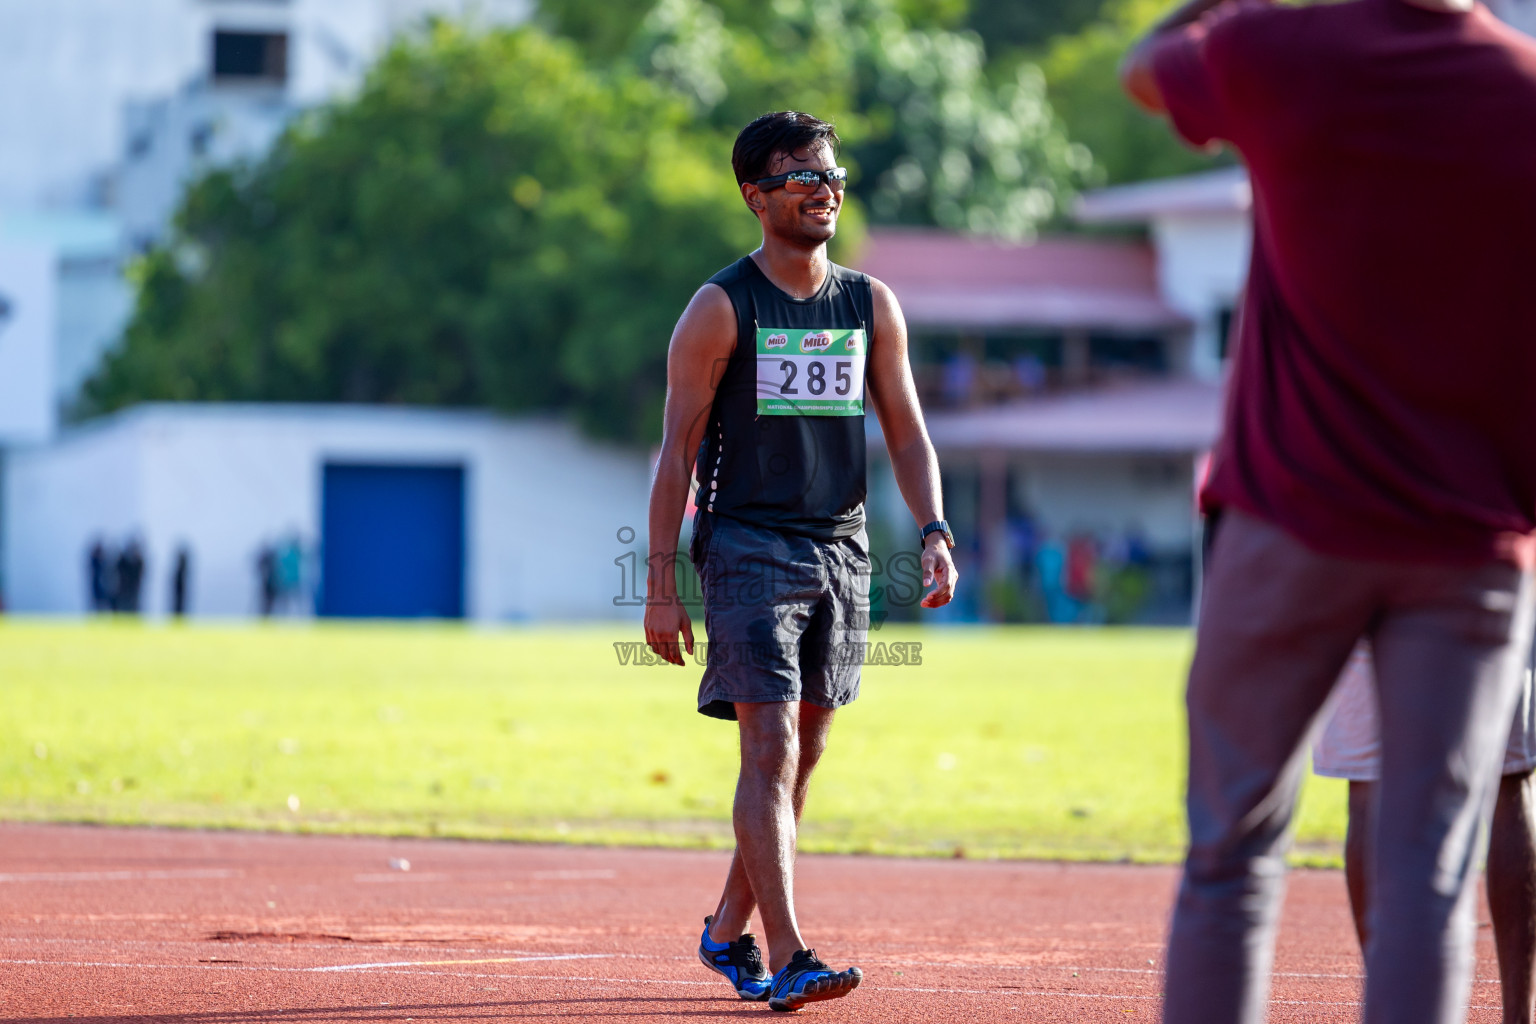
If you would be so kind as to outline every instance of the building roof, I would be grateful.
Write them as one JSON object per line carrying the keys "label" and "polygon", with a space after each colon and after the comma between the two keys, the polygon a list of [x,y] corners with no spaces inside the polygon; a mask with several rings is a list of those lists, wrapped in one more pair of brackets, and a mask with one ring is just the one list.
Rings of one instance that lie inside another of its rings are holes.
{"label": "building roof", "polygon": [[1220,384],[1185,377],[1122,385],[953,412],[935,412],[926,417],[930,435],[938,451],[992,450],[1070,454],[1193,454],[1209,449],[1216,441],[1221,417],[1223,389]]}
{"label": "building roof", "polygon": [[1144,223],[1158,216],[1187,214],[1246,214],[1252,205],[1252,191],[1246,170],[1239,166],[1190,175],[1111,187],[1088,192],[1078,197],[1076,218],[1083,223]]}
{"label": "building roof", "polygon": [[872,230],[859,269],[887,283],[895,293],[910,325],[927,328],[1017,329],[1023,328],[1155,331],[1185,328],[1188,320],[1163,302],[1158,292],[1155,254],[1150,245],[1137,241],[1053,237],[1028,244],[1008,243],[930,230],[884,228]]}

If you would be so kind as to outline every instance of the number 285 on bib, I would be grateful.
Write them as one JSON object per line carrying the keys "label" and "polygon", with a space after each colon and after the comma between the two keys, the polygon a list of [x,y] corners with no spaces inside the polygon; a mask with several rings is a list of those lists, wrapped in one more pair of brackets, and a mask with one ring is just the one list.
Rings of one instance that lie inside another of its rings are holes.
{"label": "number 285 on bib", "polygon": [[867,341],[864,329],[805,329],[759,328],[757,332],[757,415],[855,416],[864,414],[863,404]]}

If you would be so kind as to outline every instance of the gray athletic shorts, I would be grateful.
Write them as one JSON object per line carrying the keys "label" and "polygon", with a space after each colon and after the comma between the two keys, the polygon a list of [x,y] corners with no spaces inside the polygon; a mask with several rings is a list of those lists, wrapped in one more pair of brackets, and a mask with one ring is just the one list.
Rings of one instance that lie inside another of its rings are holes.
{"label": "gray athletic shorts", "polygon": [[[1356,646],[1330,697],[1325,726],[1313,749],[1313,771],[1318,775],[1364,782],[1378,781],[1380,777],[1380,726],[1369,642],[1362,640]],[[1506,775],[1523,774],[1536,769],[1536,705],[1531,668],[1527,666],[1522,691],[1506,749],[1502,772]]]}
{"label": "gray athletic shorts", "polygon": [[735,702],[764,703],[804,700],[832,710],[857,698],[869,620],[870,564],[866,532],[828,543],[716,515],[701,515],[690,552],[701,579],[708,643],[706,667],[699,690],[698,710],[709,717],[736,720]]}

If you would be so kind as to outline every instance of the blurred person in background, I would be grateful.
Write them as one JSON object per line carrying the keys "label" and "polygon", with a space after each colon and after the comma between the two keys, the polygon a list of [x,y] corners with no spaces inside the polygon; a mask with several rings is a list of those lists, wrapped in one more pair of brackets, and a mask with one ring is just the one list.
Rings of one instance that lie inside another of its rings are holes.
{"label": "blurred person in background", "polygon": [[281,582],[278,552],[272,544],[264,543],[258,551],[255,562],[260,614],[263,618],[272,616],[276,608],[281,592]]}
{"label": "blurred person in background", "polygon": [[114,605],[116,558],[102,539],[98,537],[93,542],[88,551],[87,558],[87,576],[91,610],[98,613],[113,611]]}
{"label": "blurred person in background", "polygon": [[191,564],[191,552],[187,545],[183,544],[178,547],[175,557],[171,581],[170,607],[174,617],[182,617],[187,614],[188,608]]}
{"label": "blurred person in background", "polygon": [[275,553],[276,602],[288,615],[301,614],[304,610],[304,552],[300,536],[295,532],[286,537],[278,546]]}
{"label": "blurred person in background", "polygon": [[142,588],[145,569],[145,560],[142,545],[138,538],[134,537],[127,542],[116,560],[115,582],[113,606],[116,611],[129,614],[138,614],[141,609]]}
{"label": "blurred person in background", "polygon": [[1246,162],[1253,188],[1254,244],[1220,441],[1200,500],[1214,524],[1189,687],[1188,853],[1170,932],[1163,1005],[1167,1024],[1261,1022],[1265,1013],[1289,836],[1311,731],[1357,640],[1371,640],[1380,702],[1382,764],[1367,860],[1371,886],[1364,1022],[1460,1022],[1467,1014],[1481,826],[1492,810],[1531,631],[1536,535],[1536,402],[1536,293],[1527,280],[1536,225],[1536,45],[1471,0],[1369,0],[1304,6],[1191,0],[1154,27],[1124,60],[1126,91],[1196,147],[1229,142]]}
{"label": "blurred person in background", "polygon": [[[692,622],[677,595],[676,548],[692,475],[699,480],[691,555],[702,582],[709,652],[697,702],[700,713],[738,722],[741,758],[733,815],[737,845],[718,907],[706,920],[697,955],[706,966],[725,976],[741,998],[784,1010],[848,995],[863,977],[856,966],[838,972],[819,959],[800,934],[793,902],[798,821],[837,708],[856,699],[869,622],[870,559],[864,522],[866,386],[886,440],[894,473],[918,528],[926,608],[946,604],[954,593],[953,538],[943,519],[938,462],[923,421],[908,362],[905,323],[894,295],[882,283],[829,262],[825,246],[835,233],[847,172],[836,165],[833,125],[796,111],[758,117],[739,134],[731,160],[744,202],[762,224],[762,247],[711,278],[691,300],[671,338],[662,448],[651,493],[646,639],[668,662],[684,665],[678,639],[693,652]],[[760,911],[767,944],[768,967],[747,927],[755,908]]]}

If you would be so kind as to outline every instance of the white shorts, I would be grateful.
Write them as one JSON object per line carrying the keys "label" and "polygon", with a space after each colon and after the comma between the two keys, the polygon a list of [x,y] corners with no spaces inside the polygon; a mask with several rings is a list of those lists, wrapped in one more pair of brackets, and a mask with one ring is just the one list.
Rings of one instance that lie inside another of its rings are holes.
{"label": "white shorts", "polygon": [[[1363,639],[1355,648],[1330,697],[1326,724],[1313,749],[1313,770],[1316,775],[1366,782],[1378,781],[1380,776],[1380,742],[1377,703],[1369,644]],[[1503,775],[1522,774],[1536,769],[1536,702],[1533,698],[1533,677],[1528,666],[1505,755]]]}

